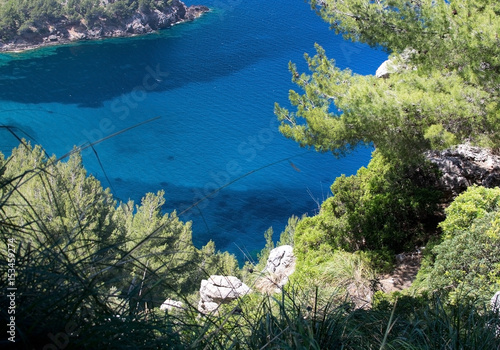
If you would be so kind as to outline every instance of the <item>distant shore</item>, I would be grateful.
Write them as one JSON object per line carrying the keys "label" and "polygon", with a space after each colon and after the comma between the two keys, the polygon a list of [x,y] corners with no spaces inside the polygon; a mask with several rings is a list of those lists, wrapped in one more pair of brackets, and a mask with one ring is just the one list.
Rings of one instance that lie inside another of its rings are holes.
{"label": "distant shore", "polygon": [[157,10],[146,13],[137,12],[131,17],[119,22],[102,20],[90,27],[89,27],[82,21],[78,23],[71,23],[65,18],[61,19],[55,23],[49,23],[44,30],[33,30],[32,32],[17,36],[7,42],[0,41],[0,53],[17,53],[49,46],[54,46],[88,40],[97,40],[109,38],[129,37],[153,33],[159,30],[169,28],[177,24],[195,20],[205,13],[210,11],[209,7],[195,5],[188,7],[181,1],[173,1],[173,4],[164,11]]}

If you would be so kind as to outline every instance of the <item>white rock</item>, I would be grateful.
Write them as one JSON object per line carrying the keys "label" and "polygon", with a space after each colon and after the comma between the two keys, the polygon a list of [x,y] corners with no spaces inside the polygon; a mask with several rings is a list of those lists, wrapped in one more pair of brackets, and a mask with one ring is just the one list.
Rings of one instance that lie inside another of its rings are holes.
{"label": "white rock", "polygon": [[174,308],[181,309],[183,308],[183,303],[179,301],[171,300],[173,299],[167,298],[160,307],[160,310],[165,311],[172,311]]}
{"label": "white rock", "polygon": [[289,245],[284,245],[273,249],[270,253],[267,262],[265,270],[272,273],[279,274],[290,269],[290,267],[294,266],[295,262],[295,257],[293,253],[293,247]]}
{"label": "white rock", "polygon": [[203,313],[208,313],[217,310],[220,304],[228,303],[251,292],[249,287],[236,277],[230,276],[212,275],[209,279],[201,281],[200,292],[200,301],[198,306],[198,310]]}
{"label": "white rock", "polygon": [[499,291],[495,293],[490,302],[491,306],[493,312],[499,313],[500,311],[500,291]]}
{"label": "white rock", "polygon": [[262,274],[256,282],[256,288],[263,293],[279,293],[287,282],[289,277],[295,270],[295,263],[296,259],[293,253],[293,247],[288,245],[283,245],[271,250],[265,268],[262,272]]}
{"label": "white rock", "polygon": [[398,66],[394,64],[391,60],[386,60],[380,65],[375,74],[377,78],[387,78],[398,70]]}

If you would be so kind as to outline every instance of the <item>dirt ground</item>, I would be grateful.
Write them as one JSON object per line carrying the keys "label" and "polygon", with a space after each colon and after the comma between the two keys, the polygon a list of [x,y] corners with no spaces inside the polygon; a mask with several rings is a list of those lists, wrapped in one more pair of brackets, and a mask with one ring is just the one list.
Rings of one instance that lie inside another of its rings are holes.
{"label": "dirt ground", "polygon": [[407,253],[399,254],[397,257],[398,262],[396,267],[392,273],[380,276],[380,280],[381,290],[385,292],[401,291],[410,287],[416,276],[420,267],[422,255],[418,252],[413,253]]}

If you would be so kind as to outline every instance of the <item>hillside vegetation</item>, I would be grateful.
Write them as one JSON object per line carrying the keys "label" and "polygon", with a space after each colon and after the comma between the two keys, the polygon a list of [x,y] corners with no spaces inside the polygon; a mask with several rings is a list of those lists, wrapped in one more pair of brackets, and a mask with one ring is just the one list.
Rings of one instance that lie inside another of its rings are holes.
{"label": "hillside vegetation", "polygon": [[65,21],[69,24],[76,24],[83,23],[90,27],[99,20],[107,20],[111,21],[129,17],[137,11],[145,12],[149,12],[155,9],[163,9],[172,4],[173,0],[113,0],[115,1],[101,0],[2,0],[0,3],[0,35],[2,39],[7,40],[15,36],[41,30],[46,30],[47,24],[57,21]]}
{"label": "hillside vegetation", "polygon": [[[17,348],[122,349],[500,349],[498,308],[492,309],[490,299],[500,288],[500,189],[471,186],[453,199],[445,198],[436,183],[442,174],[424,156],[425,151],[443,149],[464,142],[498,151],[500,147],[499,89],[500,85],[500,4],[490,0],[410,1],[326,0],[311,2],[317,13],[344,37],[389,51],[393,69],[385,78],[357,75],[339,68],[318,45],[315,57],[305,56],[311,72],[302,74],[290,63],[292,78],[300,90],[289,92],[293,111],[278,105],[274,107],[284,135],[304,146],[341,156],[361,146],[376,146],[370,164],[353,175],[338,177],[331,186],[332,195],[322,203],[319,213],[313,217],[291,218],[277,243],[270,228],[265,234],[266,244],[256,261],[247,261],[242,269],[231,254],[218,252],[212,242],[199,249],[192,245],[190,223],[180,222],[177,213],[163,213],[164,192],[146,194],[141,203],[119,203],[82,166],[78,148],[62,159],[46,156],[41,148],[22,141],[8,158],[0,157],[0,262],[2,291],[12,283],[16,286],[15,313],[16,345],[6,340],[0,344]],[[237,276],[254,289],[273,246],[283,244],[292,245],[297,259],[295,272],[279,294],[252,293],[221,307],[215,314],[200,314],[196,307],[201,280],[213,274]],[[423,262],[411,288],[387,294],[381,286],[380,276],[393,270],[398,255],[415,252]],[[166,297],[183,301],[183,309],[164,311],[157,309]],[[2,294],[0,312],[5,322],[9,323],[11,300]]]}

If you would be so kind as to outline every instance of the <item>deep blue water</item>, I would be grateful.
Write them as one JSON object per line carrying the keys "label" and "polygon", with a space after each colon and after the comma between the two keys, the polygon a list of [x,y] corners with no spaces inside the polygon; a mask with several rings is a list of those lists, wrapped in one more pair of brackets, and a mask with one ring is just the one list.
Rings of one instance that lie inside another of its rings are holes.
{"label": "deep blue water", "polygon": [[[340,161],[328,154],[320,154],[299,148],[297,144],[284,138],[277,130],[278,123],[273,113],[274,101],[288,106],[288,90],[294,88],[288,70],[288,61],[297,63],[301,71],[306,70],[303,53],[314,54],[314,42],[320,43],[340,67],[349,67],[359,74],[373,74],[386,55],[362,45],[345,42],[331,31],[303,0],[188,0],[187,4],[204,4],[214,10],[195,22],[179,25],[158,34],[126,39],[115,39],[42,49],[25,53],[0,55],[0,124],[20,127],[33,142],[43,145],[50,154],[63,155],[75,145],[97,140],[154,117],[160,118],[95,145],[104,173],[93,151],[84,152],[84,165],[121,200],[133,199],[137,202],[147,192],[166,191],[166,210],[182,211],[215,189],[229,182],[234,182],[183,215],[183,220],[193,220],[194,243],[199,247],[212,238],[219,250],[227,250],[241,256],[240,250],[254,252],[261,249],[264,243],[263,231],[272,226],[277,237],[291,215],[314,214],[320,202],[330,195],[329,186],[339,174],[351,174],[369,161],[371,149],[364,149]],[[7,154],[18,142],[5,131],[0,131],[0,151]]]}

